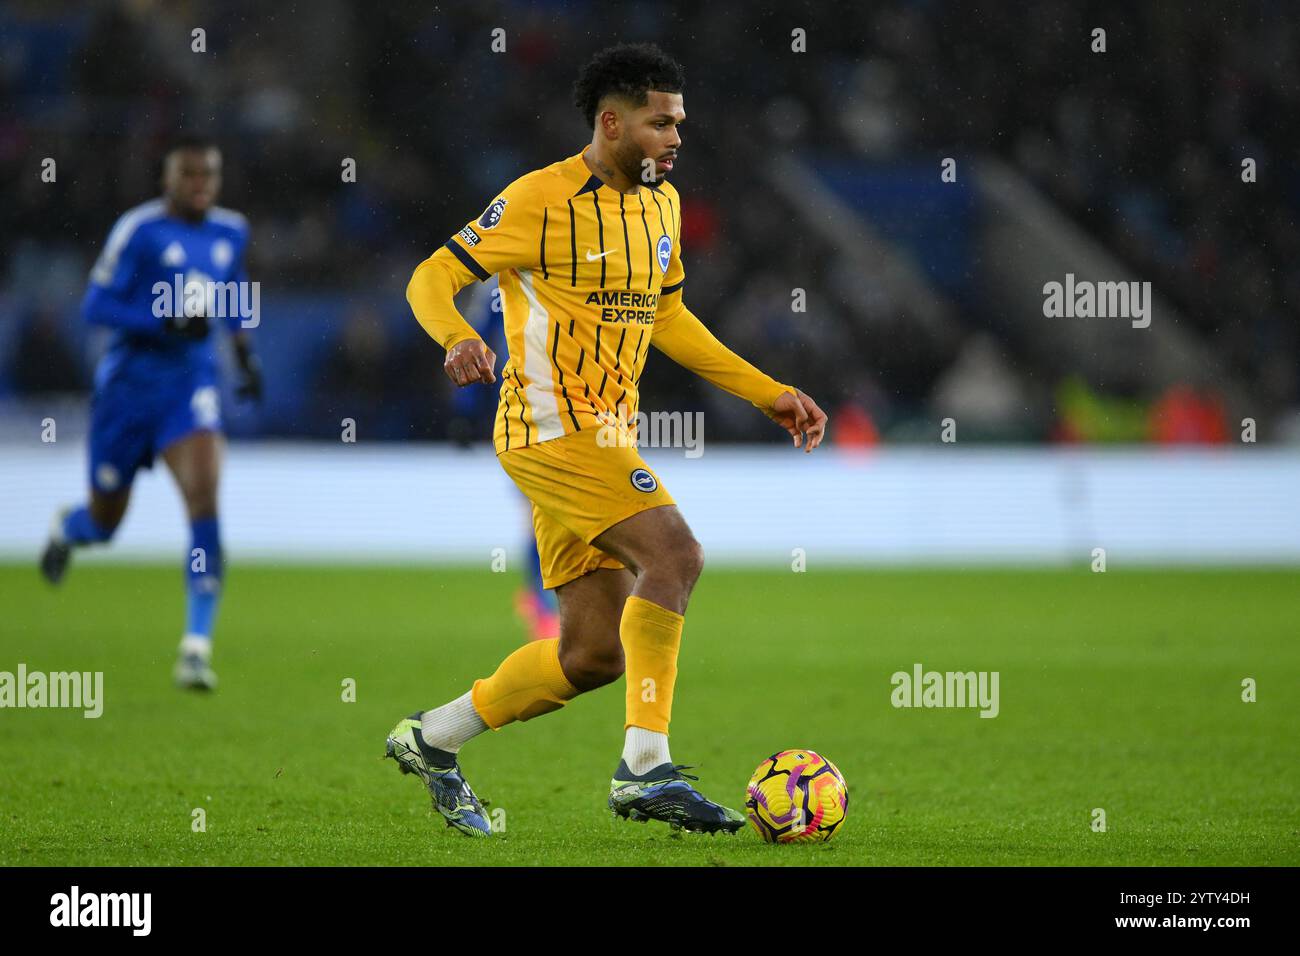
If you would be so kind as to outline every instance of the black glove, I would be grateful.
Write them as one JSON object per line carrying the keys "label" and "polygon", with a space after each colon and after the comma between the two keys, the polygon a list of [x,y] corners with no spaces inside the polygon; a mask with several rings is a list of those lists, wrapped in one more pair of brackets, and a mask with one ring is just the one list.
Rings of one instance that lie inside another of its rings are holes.
{"label": "black glove", "polygon": [[261,401],[263,390],[263,380],[260,360],[245,341],[236,338],[235,350],[239,366],[239,372],[236,384],[236,397],[242,400]]}
{"label": "black glove", "polygon": [[202,315],[196,316],[177,315],[165,317],[163,321],[163,328],[167,333],[191,340],[197,340],[205,338],[209,333],[209,323],[207,317]]}

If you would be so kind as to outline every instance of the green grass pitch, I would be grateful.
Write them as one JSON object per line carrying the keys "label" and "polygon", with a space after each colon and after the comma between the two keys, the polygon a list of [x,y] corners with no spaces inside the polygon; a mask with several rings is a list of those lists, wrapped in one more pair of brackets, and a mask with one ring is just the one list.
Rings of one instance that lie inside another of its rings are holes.
{"label": "green grass pitch", "polygon": [[[444,828],[418,782],[381,759],[385,733],[400,716],[459,695],[523,639],[511,607],[518,576],[466,569],[318,568],[233,565],[220,615],[215,663],[223,685],[210,697],[173,690],[169,678],[182,615],[180,568],[89,563],[73,567],[61,590],[47,589],[30,566],[0,566],[0,670],[103,670],[106,710],[97,721],[70,710],[0,710],[0,865],[118,865],[836,864],[1300,865],[1300,615],[1300,570],[816,570],[807,573],[705,570],[689,610],[675,701],[673,755],[698,766],[704,792],[738,807],[748,776],[763,757],[780,749],[811,746],[839,764],[850,785],[849,819],[833,842],[811,846],[767,846],[749,829],[732,838],[673,833],[665,826],[615,820],[604,804],[622,741],[622,682],[584,696],[557,713],[474,740],[461,754],[470,781],[505,816],[505,832],[474,842]],[[889,675],[919,662],[927,669],[1000,672],[1000,715],[982,720],[974,710],[894,709]],[[1258,702],[1242,702],[1242,680],[1257,681]],[[1092,830],[1093,808],[1105,809],[1107,832]],[[343,679],[356,680],[356,702],[342,701]],[[206,833],[191,830],[195,808],[206,811]]]}

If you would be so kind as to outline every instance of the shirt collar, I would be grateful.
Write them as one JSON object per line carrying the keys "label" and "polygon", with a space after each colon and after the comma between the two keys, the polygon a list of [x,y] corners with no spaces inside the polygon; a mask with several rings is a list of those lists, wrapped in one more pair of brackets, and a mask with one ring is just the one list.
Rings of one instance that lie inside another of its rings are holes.
{"label": "shirt collar", "polygon": [[[583,158],[590,146],[589,144],[578,153],[564,161],[565,176],[578,188],[575,196],[596,190],[605,184],[595,175],[591,172]],[[661,186],[657,183],[639,183],[657,192]]]}

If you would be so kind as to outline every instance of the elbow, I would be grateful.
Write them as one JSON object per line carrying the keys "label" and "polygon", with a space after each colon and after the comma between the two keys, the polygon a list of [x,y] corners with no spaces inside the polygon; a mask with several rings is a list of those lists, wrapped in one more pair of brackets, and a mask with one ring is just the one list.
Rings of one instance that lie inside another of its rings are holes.
{"label": "elbow", "polygon": [[433,278],[430,270],[436,265],[432,257],[420,263],[413,272],[406,288],[406,299],[415,314],[419,316],[419,304],[429,300]]}
{"label": "elbow", "polygon": [[424,263],[420,263],[411,274],[411,278],[407,282],[407,302],[413,306],[415,303],[416,285],[420,280],[420,272],[424,267]]}
{"label": "elbow", "polygon": [[417,294],[417,285],[421,277],[421,272],[424,267],[424,263],[421,263],[413,272],[407,284],[405,291],[406,300],[413,310],[415,305]]}

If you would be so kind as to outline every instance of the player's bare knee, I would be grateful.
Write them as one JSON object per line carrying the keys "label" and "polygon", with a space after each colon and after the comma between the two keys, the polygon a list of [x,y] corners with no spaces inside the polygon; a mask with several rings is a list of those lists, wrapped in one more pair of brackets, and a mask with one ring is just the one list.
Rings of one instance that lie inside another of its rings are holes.
{"label": "player's bare knee", "polygon": [[665,549],[660,566],[660,572],[670,578],[675,586],[682,591],[684,595],[688,595],[702,573],[704,562],[703,546],[688,532],[673,541],[670,547]]}
{"label": "player's bare knee", "polygon": [[669,578],[686,587],[692,586],[702,571],[704,556],[702,547],[687,528],[683,528],[659,542],[652,552],[646,555],[642,563],[642,570],[662,578]]}
{"label": "player's bare knee", "polygon": [[621,677],[624,671],[624,659],[621,646],[615,645],[607,648],[581,648],[562,654],[560,658],[561,668],[569,682],[582,691],[588,691],[611,683]]}
{"label": "player's bare knee", "polygon": [[623,654],[621,648],[615,651],[602,654],[592,661],[591,675],[593,680],[598,681],[598,686],[603,686],[613,682],[622,677],[625,669]]}
{"label": "player's bare knee", "polygon": [[114,535],[124,516],[127,504],[127,498],[121,495],[103,496],[94,493],[88,505],[88,512],[95,525],[105,533],[108,539]]}
{"label": "player's bare knee", "polygon": [[693,587],[702,573],[705,559],[703,547],[692,535],[688,537],[682,548],[681,557],[683,578],[688,587]]}
{"label": "player's bare knee", "polygon": [[102,531],[104,536],[103,541],[106,542],[113,538],[121,522],[121,514],[114,514],[102,517],[98,516],[92,509],[90,513],[91,518],[97,528]]}

